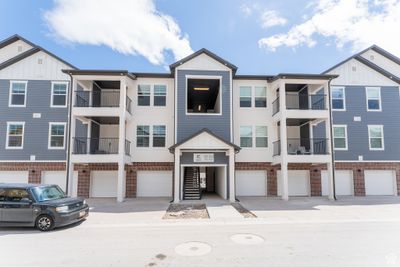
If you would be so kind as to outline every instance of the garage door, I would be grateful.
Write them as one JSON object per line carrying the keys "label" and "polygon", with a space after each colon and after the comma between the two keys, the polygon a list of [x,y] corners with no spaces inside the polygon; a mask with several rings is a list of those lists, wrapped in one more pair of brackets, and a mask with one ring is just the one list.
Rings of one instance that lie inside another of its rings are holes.
{"label": "garage door", "polygon": [[[310,192],[309,171],[307,170],[289,170],[288,173],[288,184],[289,196],[308,196],[310,195],[309,190]],[[278,171],[278,195],[281,196],[282,194],[282,180],[281,173],[282,172]]]}
{"label": "garage door", "polygon": [[266,196],[266,171],[236,171],[236,196]]}
{"label": "garage door", "polygon": [[172,196],[172,171],[137,171],[137,197],[168,197]]}
{"label": "garage door", "polygon": [[0,183],[28,183],[28,178],[29,174],[28,171],[0,171]]}
{"label": "garage door", "polygon": [[64,171],[42,171],[42,183],[45,184],[55,184],[59,186],[65,191],[66,183],[66,172]]}
{"label": "garage door", "polygon": [[91,191],[91,197],[116,197],[117,195],[117,184],[118,172],[116,171],[92,171],[91,174],[91,182],[90,184],[91,188],[90,193]]}
{"label": "garage door", "polygon": [[340,196],[341,195],[352,195],[354,194],[353,185],[353,174],[351,170],[336,170],[335,173],[335,189],[336,195]]}
{"label": "garage door", "polygon": [[364,170],[365,183],[365,187],[366,195],[395,195],[396,190],[395,177],[395,172],[390,170]]}

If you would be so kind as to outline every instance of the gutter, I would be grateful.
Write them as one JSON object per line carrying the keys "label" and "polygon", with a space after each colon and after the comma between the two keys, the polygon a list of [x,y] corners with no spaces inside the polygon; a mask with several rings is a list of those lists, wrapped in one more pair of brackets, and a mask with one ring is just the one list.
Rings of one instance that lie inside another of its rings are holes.
{"label": "gutter", "polygon": [[66,192],[67,196],[69,192],[69,187],[70,167],[70,160],[71,144],[70,146],[71,138],[70,139],[71,135],[72,128],[71,130],[72,112],[72,103],[73,91],[72,93],[73,87],[73,78],[71,74],[72,73],[67,72],[70,77],[69,96],[68,103],[69,108],[68,111],[68,130],[67,135],[68,139],[67,144],[66,166],[66,176],[67,174],[66,181]]}
{"label": "gutter", "polygon": [[335,159],[334,150],[333,131],[333,120],[332,111],[331,94],[330,83],[331,85],[331,80],[329,80],[328,85],[328,103],[329,107],[330,127],[330,136],[331,154],[332,170],[333,190],[333,198],[336,202],[337,199],[336,197],[335,182]]}

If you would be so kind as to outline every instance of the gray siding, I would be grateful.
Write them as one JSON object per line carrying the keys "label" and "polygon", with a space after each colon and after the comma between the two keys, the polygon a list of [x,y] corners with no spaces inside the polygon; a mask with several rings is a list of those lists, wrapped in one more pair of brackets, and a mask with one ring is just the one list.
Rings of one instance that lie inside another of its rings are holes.
{"label": "gray siding", "polygon": [[[30,155],[35,155],[37,160],[66,160],[66,150],[48,150],[49,122],[67,122],[67,118],[68,108],[50,108],[51,88],[51,81],[43,80],[29,80],[27,84],[26,107],[8,107],[10,80],[0,80],[0,160],[30,160]],[[23,149],[13,150],[5,149],[6,145],[6,141],[7,121],[20,121],[25,123],[24,145]],[[33,113],[41,113],[41,118],[33,118]]]}
{"label": "gray siding", "polygon": [[[348,151],[335,151],[335,160],[358,160],[358,156],[362,155],[364,160],[400,160],[400,110],[399,87],[381,87],[381,97],[382,111],[378,112],[367,111],[366,102],[366,94],[364,86],[346,86],[346,111],[333,111],[333,124],[347,124],[348,146]],[[369,151],[368,129],[368,125],[383,125],[384,137],[384,144],[385,150],[381,151]],[[361,116],[361,122],[354,121],[354,116]]]}
{"label": "gray siding", "polygon": [[[179,70],[177,73],[177,120],[177,142],[179,142],[204,128],[207,128],[215,134],[227,141],[231,141],[231,135],[230,131],[231,127],[230,114],[231,101],[230,96],[230,73],[227,71],[208,71],[186,70]],[[186,115],[186,75],[197,75],[218,76],[222,76],[221,92],[222,102],[221,111],[222,109],[222,115]]]}

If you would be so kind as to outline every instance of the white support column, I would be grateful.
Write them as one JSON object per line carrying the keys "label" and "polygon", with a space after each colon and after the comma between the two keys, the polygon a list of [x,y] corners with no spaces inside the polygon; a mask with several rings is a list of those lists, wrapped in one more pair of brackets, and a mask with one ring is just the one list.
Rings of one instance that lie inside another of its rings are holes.
{"label": "white support column", "polygon": [[334,187],[333,174],[334,170],[332,162],[328,162],[330,163],[327,163],[328,181],[328,191],[329,189],[328,197],[330,200],[334,200]]}
{"label": "white support column", "polygon": [[286,201],[289,200],[289,196],[288,189],[289,191],[288,180],[288,165],[287,161],[282,160],[281,165],[281,172],[282,190],[282,199]]}
{"label": "white support column", "polygon": [[313,125],[310,121],[309,124],[309,134],[310,150],[311,154],[314,154],[314,144],[313,137],[314,139],[313,132]]}
{"label": "white support column", "polygon": [[288,171],[287,148],[287,133],[286,110],[286,90],[284,81],[280,81],[279,91],[280,101],[280,112],[281,116],[280,125],[280,145],[281,163],[282,197],[283,200],[289,200],[288,191]]}
{"label": "white support column", "polygon": [[126,121],[126,111],[125,107],[126,103],[126,82],[124,76],[120,81],[120,108],[119,106],[120,111],[119,122],[119,136],[118,143],[119,141],[118,152],[118,170],[117,193],[117,201],[121,203],[124,199],[124,194],[125,190],[124,188],[126,183],[125,166],[125,149],[126,129],[125,125]]}
{"label": "white support column", "polygon": [[180,201],[180,149],[176,148],[174,154],[174,200],[173,198],[174,203],[179,203]]}
{"label": "white support column", "polygon": [[235,152],[233,148],[230,148],[229,151],[229,193],[229,200],[230,202],[234,202],[236,201],[235,186]]}
{"label": "white support column", "polygon": [[92,144],[91,135],[92,121],[90,120],[88,120],[87,127],[87,131],[86,148],[86,154],[90,154],[91,144]]}
{"label": "white support column", "polygon": [[70,125],[71,129],[69,139],[69,143],[68,141],[70,154],[69,156],[68,169],[67,180],[68,178],[68,192],[70,196],[75,197],[76,197],[76,192],[77,192],[76,188],[74,188],[75,183],[74,178],[74,165],[72,162],[71,158],[73,151],[76,123],[76,117],[72,115],[71,116],[71,121]]}

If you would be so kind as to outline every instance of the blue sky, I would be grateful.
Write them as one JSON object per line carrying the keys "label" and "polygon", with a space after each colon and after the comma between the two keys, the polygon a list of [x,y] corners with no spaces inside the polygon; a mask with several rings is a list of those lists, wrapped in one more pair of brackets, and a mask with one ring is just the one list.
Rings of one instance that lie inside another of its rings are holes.
{"label": "blue sky", "polygon": [[[125,69],[135,72],[165,72],[167,66],[183,55],[204,47],[219,55],[239,67],[238,74],[274,74],[282,72],[318,73],[332,66],[357,51],[375,43],[394,53],[400,52],[395,36],[388,34],[391,30],[397,30],[400,14],[400,4],[398,0],[383,0],[379,3],[365,0],[275,0],[268,1],[216,0],[117,0],[113,1],[97,0],[47,0],[35,1],[13,0],[0,0],[0,38],[3,39],[16,33],[49,50],[77,67],[84,69]],[[94,11],[92,3],[96,3]]]}

